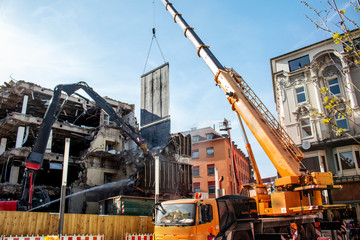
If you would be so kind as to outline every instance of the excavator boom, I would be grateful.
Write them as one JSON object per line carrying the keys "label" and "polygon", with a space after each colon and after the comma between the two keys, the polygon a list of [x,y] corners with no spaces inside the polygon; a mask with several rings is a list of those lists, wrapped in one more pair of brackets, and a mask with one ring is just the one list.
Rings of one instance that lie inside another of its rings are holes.
{"label": "excavator boom", "polygon": [[141,138],[139,133],[133,127],[118,116],[115,111],[109,103],[84,82],[80,82],[72,84],[59,84],[54,89],[54,93],[41,125],[33,148],[31,152],[25,160],[25,168],[26,166],[25,176],[22,181],[22,187],[21,196],[19,200],[18,207],[19,209],[24,210],[31,209],[31,207],[33,188],[37,171],[42,167],[46,147],[53,124],[62,110],[66,102],[66,100],[59,106],[62,92],[65,92],[69,96],[70,96],[80,89],[84,90],[95,102],[97,106],[104,110],[109,116],[125,133],[133,141],[141,148],[145,156],[151,159],[153,159],[152,155],[148,152],[147,145],[144,139]]}

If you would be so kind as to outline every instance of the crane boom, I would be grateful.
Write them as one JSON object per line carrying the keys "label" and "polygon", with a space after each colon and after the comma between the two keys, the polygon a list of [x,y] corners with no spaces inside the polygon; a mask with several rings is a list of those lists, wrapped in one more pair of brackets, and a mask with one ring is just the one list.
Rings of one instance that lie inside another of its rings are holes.
{"label": "crane boom", "polygon": [[215,81],[224,91],[231,105],[233,110],[240,114],[244,121],[266,153],[279,173],[282,177],[293,176],[300,176],[299,164],[305,156],[292,140],[274,117],[248,85],[234,70],[225,68],[202,41],[194,31],[172,5],[173,4],[165,0],[162,1],[166,8],[173,17],[175,22],[179,25],[184,32],[184,34],[191,42],[197,50],[198,56],[202,58],[211,71],[215,76]]}
{"label": "crane boom", "polygon": [[342,188],[338,185],[334,185],[331,172],[301,172],[300,165],[304,155],[270,112],[238,73],[234,69],[225,68],[196,34],[193,29],[185,21],[168,0],[162,0],[166,8],[171,14],[176,22],[184,32],[185,37],[187,37],[196,48],[198,56],[202,58],[215,76],[216,85],[222,88],[232,108],[237,114],[239,118],[242,118],[265,152],[277,170],[281,177],[276,179],[274,184],[275,190],[269,195],[267,191],[267,186],[263,184],[249,145],[247,141],[246,146],[253,165],[257,180],[257,184],[253,185],[246,184],[242,186],[242,189],[249,190],[247,195],[255,200],[257,207],[257,213],[261,216],[291,216],[297,214],[311,214],[333,208],[342,208],[346,205],[323,205],[321,191]]}

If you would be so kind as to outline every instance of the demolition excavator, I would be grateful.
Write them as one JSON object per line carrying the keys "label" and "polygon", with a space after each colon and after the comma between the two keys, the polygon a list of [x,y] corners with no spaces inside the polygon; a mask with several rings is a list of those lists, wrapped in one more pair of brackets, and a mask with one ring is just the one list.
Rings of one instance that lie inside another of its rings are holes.
{"label": "demolition excavator", "polygon": [[[31,209],[33,204],[32,202],[34,191],[34,184],[37,171],[42,167],[45,151],[52,127],[54,123],[63,109],[67,101],[67,98],[76,92],[77,90],[81,89],[89,95],[93,99],[97,106],[104,110],[109,116],[124,132],[128,137],[136,143],[139,148],[143,151],[144,157],[153,158],[150,152],[148,151],[146,142],[141,137],[137,130],[118,116],[116,112],[108,102],[91,88],[86,82],[79,82],[74,84],[60,84],[55,87],[52,99],[51,100],[39,129],[37,138],[31,152],[25,160],[25,172],[22,181],[22,187],[20,199],[16,201],[4,201],[0,202],[0,205],[3,210],[13,210],[26,211]],[[67,96],[59,108],[62,92],[66,92]],[[50,200],[47,196],[44,198]]]}
{"label": "demolition excavator", "polygon": [[[257,238],[270,239],[271,235],[285,236],[295,229],[296,235],[300,235],[302,239],[316,239],[315,228],[319,226],[317,222],[320,213],[327,209],[343,207],[339,205],[323,204],[322,191],[326,191],[341,188],[339,185],[334,185],[332,172],[310,172],[300,166],[304,155],[282,127],[249,86],[235,70],[224,67],[189,25],[168,0],[162,0],[167,11],[172,15],[174,22],[178,24],[185,35],[196,48],[198,56],[202,58],[215,77],[215,84],[222,89],[233,110],[246,124],[272,162],[281,177],[275,180],[275,192],[268,193],[267,188],[262,182],[260,174],[253,156],[250,157],[257,183],[246,188],[253,190],[251,195],[247,197],[239,196],[226,196],[215,199],[199,199],[175,200],[161,203],[154,207],[156,214],[155,225],[155,239],[235,239],[253,239]],[[178,209],[183,209],[186,213],[181,219],[172,218],[171,212],[175,213]]]}

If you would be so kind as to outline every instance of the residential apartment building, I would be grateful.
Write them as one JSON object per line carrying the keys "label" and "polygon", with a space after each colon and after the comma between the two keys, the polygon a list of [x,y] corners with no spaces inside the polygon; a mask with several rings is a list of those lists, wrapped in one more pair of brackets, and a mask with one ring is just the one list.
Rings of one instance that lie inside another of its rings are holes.
{"label": "residential apartment building", "polygon": [[[200,192],[209,197],[215,197],[215,180],[223,179],[219,181],[219,188],[225,190],[225,194],[229,195],[231,194],[235,194],[236,181],[234,177],[234,170],[232,162],[232,156],[229,138],[227,135],[222,135],[210,127],[192,130],[185,133],[191,135],[192,139],[192,156],[191,163],[193,166],[193,192]],[[235,167],[240,184],[240,186],[244,183],[248,183],[251,177],[250,164],[248,158],[246,158],[243,152],[234,145]],[[215,179],[215,167],[217,170],[219,179]]]}
{"label": "residential apartment building", "polygon": [[[354,63],[354,53],[345,51],[345,47],[341,44],[335,44],[333,39],[331,38],[282,55],[271,59],[271,66],[273,85],[276,107],[279,121],[298,146],[302,147],[306,157],[302,162],[309,171],[332,171],[335,183],[343,185],[343,190],[333,190],[329,199],[336,203],[342,203],[351,204],[353,208],[353,213],[357,212],[358,220],[360,215],[360,147],[359,143],[360,137],[360,110],[359,106],[360,100],[360,67]],[[359,49],[359,41],[356,41],[357,49]],[[360,31],[352,33],[359,35]],[[339,114],[345,111],[346,115]]]}

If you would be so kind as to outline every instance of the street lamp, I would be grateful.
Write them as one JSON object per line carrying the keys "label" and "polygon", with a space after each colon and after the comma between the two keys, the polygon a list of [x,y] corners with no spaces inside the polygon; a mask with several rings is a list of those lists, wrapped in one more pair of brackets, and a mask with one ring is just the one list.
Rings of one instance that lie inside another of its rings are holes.
{"label": "street lamp", "polygon": [[220,131],[227,131],[229,138],[230,143],[230,147],[232,163],[233,174],[234,180],[234,184],[235,188],[234,190],[234,194],[237,194],[237,188],[239,185],[236,171],[235,156],[233,145],[231,138],[230,129],[232,128],[231,126],[231,122],[224,118],[224,121],[219,124],[219,127]]}

